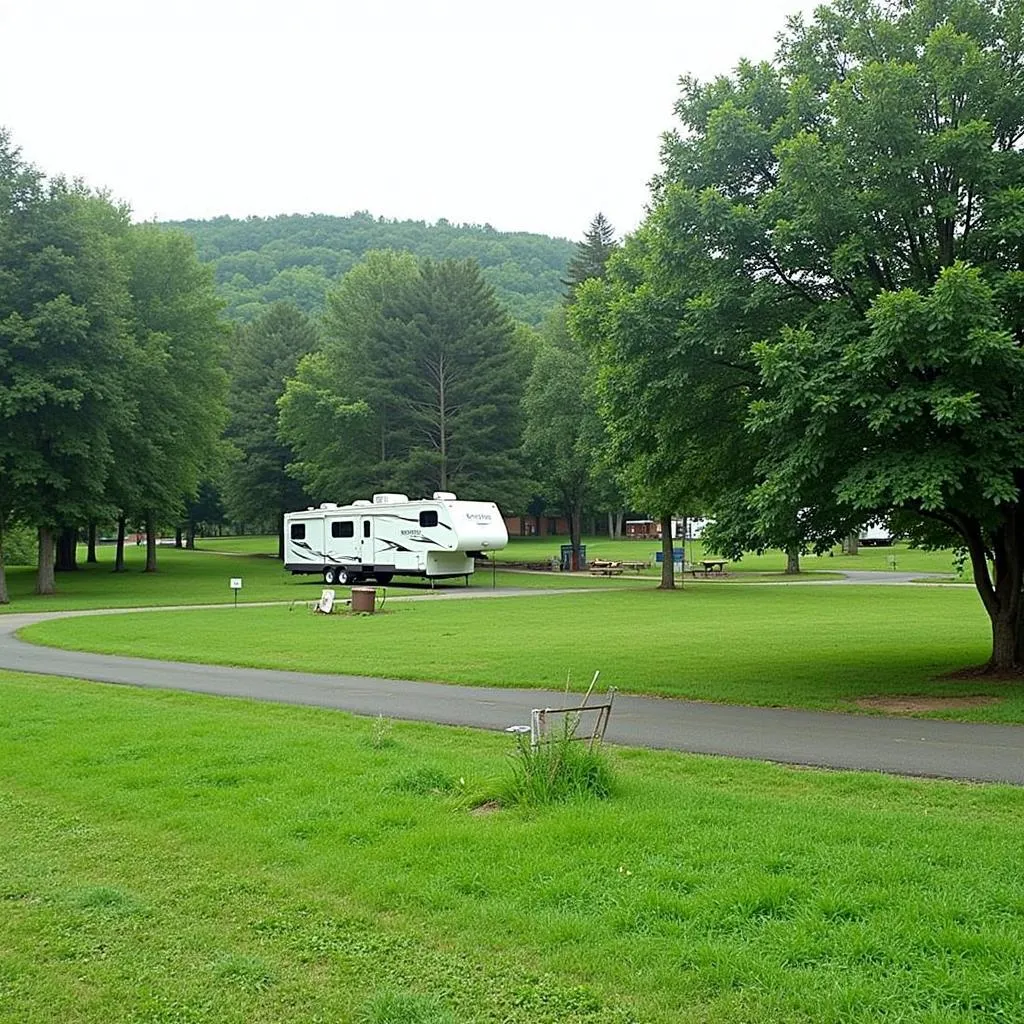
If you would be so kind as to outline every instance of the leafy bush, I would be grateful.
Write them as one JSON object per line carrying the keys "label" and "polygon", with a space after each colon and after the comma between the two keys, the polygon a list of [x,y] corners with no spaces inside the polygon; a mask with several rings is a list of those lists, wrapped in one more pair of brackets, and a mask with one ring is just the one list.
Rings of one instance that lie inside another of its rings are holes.
{"label": "leafy bush", "polygon": [[563,729],[535,748],[531,746],[529,735],[517,734],[517,746],[512,758],[512,776],[503,793],[503,802],[525,806],[537,806],[590,798],[604,799],[612,794],[614,787],[614,773],[607,757],[599,747],[590,748],[584,743],[573,739],[575,723],[567,720]]}
{"label": "leafy bush", "polygon": [[23,526],[15,526],[4,531],[2,538],[3,561],[6,566],[25,565],[35,565],[37,556],[37,545],[35,532],[31,527]]}

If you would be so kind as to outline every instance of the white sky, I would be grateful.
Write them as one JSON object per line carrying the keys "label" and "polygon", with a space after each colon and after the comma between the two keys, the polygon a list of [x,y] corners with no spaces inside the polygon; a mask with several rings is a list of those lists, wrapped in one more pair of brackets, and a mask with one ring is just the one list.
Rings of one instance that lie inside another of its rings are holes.
{"label": "white sky", "polygon": [[390,218],[466,222],[580,238],[596,211],[603,211],[621,236],[643,218],[649,178],[657,171],[661,133],[670,127],[679,74],[690,72],[704,79],[730,69],[740,57],[769,58],[786,15],[811,5],[803,0],[529,0],[500,4],[479,0],[380,0],[376,3],[317,0],[0,0],[0,119],[26,157],[47,173],[78,176],[130,203],[137,219],[174,219],[318,212],[344,215],[361,209]]}

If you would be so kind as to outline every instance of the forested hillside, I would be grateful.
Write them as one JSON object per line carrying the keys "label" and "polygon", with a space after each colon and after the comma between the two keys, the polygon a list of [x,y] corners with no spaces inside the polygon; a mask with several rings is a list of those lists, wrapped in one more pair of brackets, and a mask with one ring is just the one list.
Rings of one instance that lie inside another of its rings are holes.
{"label": "forested hillside", "polygon": [[319,313],[327,286],[356,263],[370,249],[394,249],[436,259],[474,259],[481,267],[485,278],[514,318],[537,326],[564,295],[563,279],[575,246],[568,241],[537,234],[499,232],[488,226],[457,226],[446,222],[390,221],[361,212],[351,216],[295,215],[237,220],[225,216],[207,221],[188,220],[167,225],[183,229],[195,238],[201,260],[214,264],[218,291],[228,303],[227,316],[247,323],[257,317],[270,302],[289,300],[306,313]]}

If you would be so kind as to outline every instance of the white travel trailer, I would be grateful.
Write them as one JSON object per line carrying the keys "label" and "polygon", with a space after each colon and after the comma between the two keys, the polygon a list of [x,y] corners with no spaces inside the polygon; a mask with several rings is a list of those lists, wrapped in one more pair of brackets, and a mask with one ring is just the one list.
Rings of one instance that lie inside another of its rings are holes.
{"label": "white travel trailer", "polygon": [[354,583],[369,577],[384,585],[397,575],[437,578],[467,576],[474,571],[474,556],[504,548],[509,540],[501,513],[493,502],[459,501],[452,492],[435,492],[430,499],[411,500],[404,494],[376,493],[371,500],[358,500],[346,506],[329,503],[284,515],[285,568],[295,574],[322,574],[326,585]]}
{"label": "white travel trailer", "polygon": [[893,535],[883,522],[873,522],[868,524],[859,532],[858,539],[860,546],[890,546],[894,541]]}

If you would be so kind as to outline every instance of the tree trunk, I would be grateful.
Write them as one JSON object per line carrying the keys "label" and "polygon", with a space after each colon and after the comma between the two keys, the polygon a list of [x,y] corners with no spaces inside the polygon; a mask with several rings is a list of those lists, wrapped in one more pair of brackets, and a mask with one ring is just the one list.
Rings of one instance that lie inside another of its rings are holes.
{"label": "tree trunk", "polygon": [[60,531],[58,538],[57,545],[55,571],[77,571],[77,544],[78,536],[76,527],[63,527]]}
{"label": "tree trunk", "polygon": [[609,511],[607,514],[607,533],[610,538],[615,538],[614,521],[613,513]]}
{"label": "tree trunk", "polygon": [[195,520],[190,516],[187,523],[187,528],[185,542],[186,550],[195,550],[196,526]]}
{"label": "tree trunk", "polygon": [[571,571],[579,571],[583,568],[581,552],[580,553],[582,530],[582,508],[577,504],[572,507],[569,515],[570,543],[572,548],[571,555]]}
{"label": "tree trunk", "polygon": [[621,539],[623,534],[624,511],[620,510],[616,512],[615,521],[615,526],[614,539]]}
{"label": "tree trunk", "polygon": [[94,521],[88,525],[87,542],[87,564],[96,564],[98,561],[96,552],[97,540],[97,527]]}
{"label": "tree trunk", "polygon": [[126,520],[123,514],[118,518],[117,525],[117,537],[115,549],[115,558],[113,571],[117,573],[125,571],[125,555],[124,551],[125,545]]}
{"label": "tree trunk", "polygon": [[787,565],[785,571],[785,575],[795,575],[800,574],[800,549],[798,545],[792,544],[786,549],[787,561]]}
{"label": "tree trunk", "polygon": [[51,595],[56,593],[55,580],[55,545],[53,531],[50,527],[39,526],[37,531],[38,541],[38,556],[37,579],[35,593],[41,595]]}
{"label": "tree trunk", "polygon": [[146,562],[144,572],[157,572],[155,514],[154,510],[147,510],[145,517],[146,545]]}
{"label": "tree trunk", "polygon": [[846,539],[843,545],[844,554],[857,556],[859,552],[859,535],[856,533],[851,533]]}
{"label": "tree trunk", "polygon": [[277,556],[279,561],[284,561],[285,551],[284,519],[283,514],[279,516],[278,529],[278,552]]}
{"label": "tree trunk", "polygon": [[[963,519],[959,525],[970,556],[974,583],[990,618],[992,634],[992,653],[985,670],[994,674],[1018,674],[1024,666],[1024,593],[1024,537],[1017,527],[1018,511],[1011,510],[1004,524],[986,537],[975,521]],[[990,555],[992,562],[991,572],[989,563]]]}
{"label": "tree trunk", "polygon": [[659,589],[675,589],[674,560],[673,562],[674,548],[672,533],[672,514],[668,513],[660,516],[663,560],[662,565],[662,575]]}
{"label": "tree trunk", "polygon": [[176,527],[175,534],[175,548],[180,550],[183,546],[183,532],[180,525]]}
{"label": "tree trunk", "polygon": [[1021,664],[1019,657],[1020,633],[1019,623],[1016,616],[1006,615],[997,615],[991,619],[992,633],[992,653],[988,669],[995,672],[1010,672],[1019,668]]}

